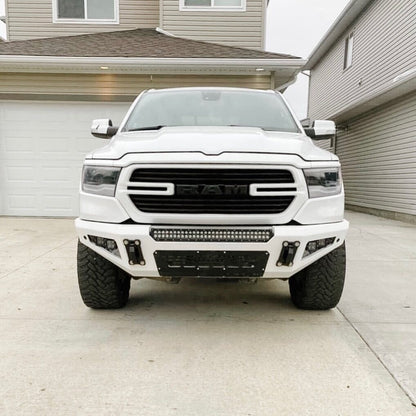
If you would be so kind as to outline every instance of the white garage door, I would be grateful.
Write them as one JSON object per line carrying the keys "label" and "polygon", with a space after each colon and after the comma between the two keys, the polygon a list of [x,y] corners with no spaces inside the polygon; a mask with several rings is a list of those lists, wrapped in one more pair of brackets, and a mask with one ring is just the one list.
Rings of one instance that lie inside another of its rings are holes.
{"label": "white garage door", "polygon": [[124,103],[91,103],[0,101],[0,215],[33,216],[78,216],[78,190],[83,158],[92,149],[103,146],[106,142],[92,137],[89,132],[92,120],[96,118],[111,118],[115,125],[121,121],[130,104]]}

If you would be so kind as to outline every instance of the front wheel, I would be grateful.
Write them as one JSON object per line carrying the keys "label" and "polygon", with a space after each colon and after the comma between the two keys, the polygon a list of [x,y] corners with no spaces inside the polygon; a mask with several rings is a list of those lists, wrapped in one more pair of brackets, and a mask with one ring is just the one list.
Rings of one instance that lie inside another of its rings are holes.
{"label": "front wheel", "polygon": [[289,279],[290,292],[292,301],[294,305],[301,309],[316,310],[324,310],[334,308],[338,303],[342,294],[344,284],[346,267],[345,243],[315,262]]}
{"label": "front wheel", "polygon": [[131,277],[109,261],[78,241],[78,252],[77,259],[78,279],[81,296],[85,305],[94,309],[112,309],[124,307],[128,301],[129,295]]}

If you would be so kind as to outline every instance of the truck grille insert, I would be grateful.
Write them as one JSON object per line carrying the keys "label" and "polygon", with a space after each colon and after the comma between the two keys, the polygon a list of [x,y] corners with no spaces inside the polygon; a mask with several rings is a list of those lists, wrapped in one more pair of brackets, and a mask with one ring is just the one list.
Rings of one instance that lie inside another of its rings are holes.
{"label": "truck grille insert", "polygon": [[[133,183],[148,184],[168,184],[173,183],[175,190],[173,195],[136,194],[132,192],[129,196],[136,208],[143,212],[152,213],[207,214],[273,214],[285,212],[296,196],[284,194],[290,191],[296,191],[296,185],[292,173],[283,169],[180,169],[173,168],[163,169],[154,169],[140,168],[133,171],[130,180],[129,190],[137,189]],[[276,195],[276,188],[264,187],[262,196],[251,196],[249,190],[251,184],[280,184],[289,185],[278,189],[280,195]],[[264,195],[268,191],[274,195]]]}

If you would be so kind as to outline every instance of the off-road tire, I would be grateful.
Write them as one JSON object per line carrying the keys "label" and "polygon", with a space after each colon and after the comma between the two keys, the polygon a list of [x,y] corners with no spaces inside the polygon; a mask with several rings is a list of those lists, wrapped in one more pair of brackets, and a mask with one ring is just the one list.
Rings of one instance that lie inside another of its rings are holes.
{"label": "off-road tire", "polygon": [[338,303],[342,294],[344,284],[346,267],[345,244],[337,248],[312,264],[289,279],[290,292],[292,301],[297,308],[310,310],[324,310],[334,308]]}
{"label": "off-road tire", "polygon": [[129,297],[130,283],[131,279],[129,275],[107,260],[89,248],[78,241],[77,267],[78,271],[78,280],[81,296],[85,305],[94,309],[113,309],[125,307]]}

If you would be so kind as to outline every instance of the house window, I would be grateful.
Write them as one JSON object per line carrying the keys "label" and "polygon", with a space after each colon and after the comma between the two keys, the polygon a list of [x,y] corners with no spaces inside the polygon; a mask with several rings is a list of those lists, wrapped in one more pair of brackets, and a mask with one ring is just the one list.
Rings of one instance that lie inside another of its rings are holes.
{"label": "house window", "polygon": [[354,38],[353,33],[350,33],[348,37],[345,40],[344,62],[344,69],[345,69],[349,68],[352,64],[353,58],[353,48]]}
{"label": "house window", "polygon": [[54,22],[73,23],[118,23],[118,0],[54,0]]}
{"label": "house window", "polygon": [[241,11],[245,11],[246,7],[246,0],[180,0],[180,10],[208,10],[206,11],[215,10],[220,10]]}

